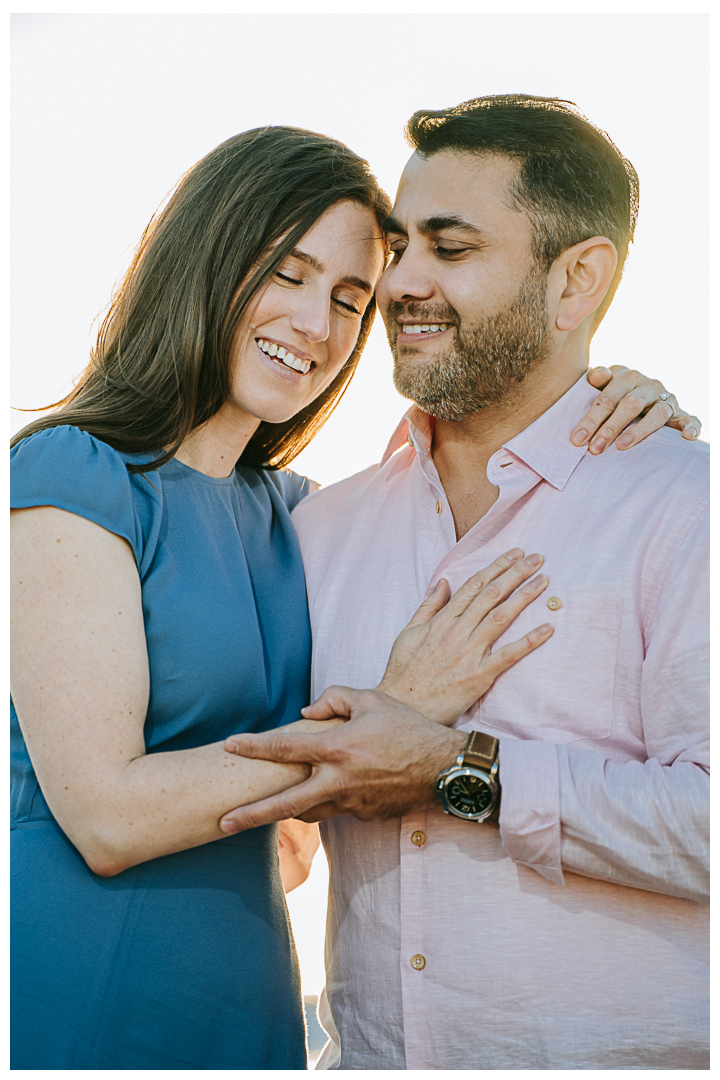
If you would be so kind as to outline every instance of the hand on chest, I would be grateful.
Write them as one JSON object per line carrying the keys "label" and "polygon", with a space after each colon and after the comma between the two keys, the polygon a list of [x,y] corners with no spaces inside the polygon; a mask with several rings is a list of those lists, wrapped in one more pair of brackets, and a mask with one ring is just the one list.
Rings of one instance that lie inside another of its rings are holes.
{"label": "hand on chest", "polygon": [[[575,573],[551,562],[542,568],[549,578],[549,585],[541,595],[524,609],[495,643],[493,652],[514,641],[546,622],[553,626],[552,637],[497,678],[492,687],[463,719],[472,721],[472,726],[498,734],[563,743],[584,739],[604,739],[611,735],[616,674],[620,644],[623,599],[618,588]],[[446,573],[454,592],[468,576],[464,568],[460,574],[453,571]]]}

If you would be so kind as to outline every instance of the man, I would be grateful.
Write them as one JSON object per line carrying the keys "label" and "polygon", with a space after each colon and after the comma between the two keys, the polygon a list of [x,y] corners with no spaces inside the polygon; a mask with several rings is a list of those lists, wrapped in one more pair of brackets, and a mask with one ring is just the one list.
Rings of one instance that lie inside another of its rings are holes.
{"label": "man", "polygon": [[324,1066],[353,1069],[707,1069],[707,448],[664,428],[638,446],[631,457],[610,446],[603,455],[588,453],[584,436],[567,437],[588,411],[594,392],[586,380],[589,343],[616,290],[636,216],[638,181],[612,142],[563,102],[512,96],[470,102],[439,113],[415,114],[407,129],[413,152],[387,226],[393,259],[378,288],[400,391],[415,402],[387,449],[383,463],[305,500],[294,514],[306,569],[313,633],[313,692],[335,684],[375,687],[383,677],[391,645],[419,603],[430,596],[420,624],[439,607],[432,591],[443,577],[453,591],[515,545],[542,554],[549,585],[498,638],[495,651],[547,620],[553,635],[495,679],[494,685],[454,723],[423,703],[432,688],[386,683],[399,702],[377,691],[345,690],[342,685],[326,693],[311,715],[351,717],[328,735],[234,737],[240,753],[315,764],[311,780],[267,801],[230,815],[241,828],[301,813],[321,826],[331,868],[326,1023],[332,1036]]}

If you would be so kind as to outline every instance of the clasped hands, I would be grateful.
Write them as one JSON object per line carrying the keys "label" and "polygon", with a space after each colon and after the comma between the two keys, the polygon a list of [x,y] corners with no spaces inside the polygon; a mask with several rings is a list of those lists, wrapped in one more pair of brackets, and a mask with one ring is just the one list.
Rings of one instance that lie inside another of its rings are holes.
{"label": "clasped hands", "polygon": [[302,713],[306,720],[323,722],[318,732],[293,731],[293,726],[262,734],[238,734],[225,741],[226,751],[250,758],[308,764],[308,779],[276,795],[226,813],[220,821],[221,831],[230,833],[293,817],[312,822],[347,813],[361,820],[385,819],[433,806],[437,801],[434,786],[438,773],[450,765],[465,746],[468,734],[449,727],[475,702],[486,693],[498,675],[551,637],[553,628],[546,623],[494,653],[491,647],[517,615],[547,588],[547,576],[537,573],[544,559],[537,553],[525,558],[521,549],[513,549],[473,576],[450,598],[449,584],[442,578],[395,641],[383,680],[375,690],[358,690],[334,685]]}

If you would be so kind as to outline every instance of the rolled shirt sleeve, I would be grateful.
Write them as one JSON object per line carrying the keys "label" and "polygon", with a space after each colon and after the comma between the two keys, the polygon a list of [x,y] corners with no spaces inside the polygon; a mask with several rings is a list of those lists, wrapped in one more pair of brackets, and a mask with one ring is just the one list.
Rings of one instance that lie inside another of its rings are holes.
{"label": "rolled shirt sleeve", "polygon": [[539,741],[500,740],[500,776],[502,787],[500,825],[503,847],[511,858],[561,885],[563,868],[581,875],[706,903],[709,889],[709,525],[707,508],[689,528],[672,561],[645,626],[646,651],[643,666],[640,703],[647,760],[615,761],[597,751]]}

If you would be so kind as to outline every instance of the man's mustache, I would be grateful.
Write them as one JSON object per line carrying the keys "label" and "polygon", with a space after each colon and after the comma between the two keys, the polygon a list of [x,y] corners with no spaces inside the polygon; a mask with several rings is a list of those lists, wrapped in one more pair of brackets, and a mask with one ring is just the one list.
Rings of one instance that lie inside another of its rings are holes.
{"label": "man's mustache", "polygon": [[388,324],[396,325],[400,316],[407,318],[421,320],[428,323],[451,323],[459,327],[461,319],[455,309],[450,304],[440,305],[435,305],[419,302],[412,302],[404,303],[396,301],[391,301],[386,309],[385,318]]}

